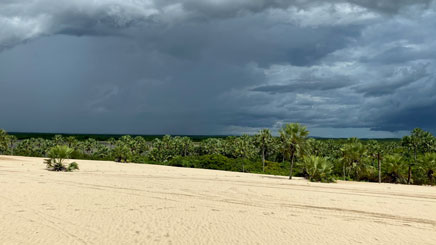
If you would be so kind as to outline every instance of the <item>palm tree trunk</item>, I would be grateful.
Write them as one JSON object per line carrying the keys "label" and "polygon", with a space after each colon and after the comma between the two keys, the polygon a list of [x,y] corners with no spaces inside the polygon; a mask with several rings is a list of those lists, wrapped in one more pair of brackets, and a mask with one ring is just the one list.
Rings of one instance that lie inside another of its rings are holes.
{"label": "palm tree trunk", "polygon": [[408,175],[407,184],[410,185],[411,181],[412,170],[411,165],[409,165],[408,170]]}
{"label": "palm tree trunk", "polygon": [[265,172],[265,150],[266,149],[262,148],[262,158],[263,172]]}
{"label": "palm tree trunk", "polygon": [[346,170],[345,166],[346,162],[344,160],[343,165],[343,179],[345,182],[346,175],[346,173],[345,168]]}
{"label": "palm tree trunk", "polygon": [[433,185],[433,181],[434,177],[433,174],[434,174],[433,170],[429,170],[427,174],[430,184],[431,185]]}
{"label": "palm tree trunk", "polygon": [[291,161],[290,168],[290,172],[289,179],[292,179],[293,172],[294,158],[294,153],[292,150],[291,156],[290,163]]}
{"label": "palm tree trunk", "polygon": [[[409,164],[408,173],[408,177],[407,184],[409,184],[410,186],[411,182],[412,172],[412,168],[411,164]],[[416,165],[416,148],[414,151],[414,159]]]}
{"label": "palm tree trunk", "polygon": [[380,153],[377,154],[378,166],[378,178],[380,184],[381,182],[381,164],[380,157]]}

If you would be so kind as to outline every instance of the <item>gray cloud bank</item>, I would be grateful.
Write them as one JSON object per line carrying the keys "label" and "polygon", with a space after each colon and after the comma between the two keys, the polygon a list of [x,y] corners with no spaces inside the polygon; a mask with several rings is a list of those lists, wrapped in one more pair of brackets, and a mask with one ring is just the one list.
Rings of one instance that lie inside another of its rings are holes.
{"label": "gray cloud bank", "polygon": [[337,129],[363,136],[397,136],[414,127],[421,127],[436,132],[434,107],[436,103],[435,42],[436,11],[435,2],[428,0],[343,1],[265,0],[160,0],[97,0],[93,1],[39,0],[33,1],[7,0],[0,2],[0,127],[15,131],[58,131],[83,132],[205,134],[252,132],[262,127],[277,128],[284,122],[295,121],[307,124],[320,136],[342,136]]}

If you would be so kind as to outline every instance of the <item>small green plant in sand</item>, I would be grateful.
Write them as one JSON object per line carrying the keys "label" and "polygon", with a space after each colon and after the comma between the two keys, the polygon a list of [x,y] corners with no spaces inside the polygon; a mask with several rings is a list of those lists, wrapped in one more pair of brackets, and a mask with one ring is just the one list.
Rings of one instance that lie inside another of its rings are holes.
{"label": "small green plant in sand", "polygon": [[46,164],[48,170],[55,171],[62,171],[69,172],[74,170],[78,170],[79,168],[78,163],[74,162],[68,164],[66,161],[70,157],[74,150],[64,145],[57,145],[49,150],[48,155],[49,159],[45,159],[44,163]]}

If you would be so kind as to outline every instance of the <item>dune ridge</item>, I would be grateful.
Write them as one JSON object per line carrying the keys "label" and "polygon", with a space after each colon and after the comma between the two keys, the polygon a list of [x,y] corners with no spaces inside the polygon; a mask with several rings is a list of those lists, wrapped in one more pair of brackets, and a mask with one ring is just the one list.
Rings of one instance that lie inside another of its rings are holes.
{"label": "dune ridge", "polygon": [[111,162],[79,160],[80,171],[69,173],[50,172],[45,169],[42,158],[0,156],[0,244],[291,244],[358,244],[436,244],[436,191],[435,187],[351,182],[341,182],[329,184],[313,183],[297,178],[290,181],[285,177],[140,164],[123,164]]}

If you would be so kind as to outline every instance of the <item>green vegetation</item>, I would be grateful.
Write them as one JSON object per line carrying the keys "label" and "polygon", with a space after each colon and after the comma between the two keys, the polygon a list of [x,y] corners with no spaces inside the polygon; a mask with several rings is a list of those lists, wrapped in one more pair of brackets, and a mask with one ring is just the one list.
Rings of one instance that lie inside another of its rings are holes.
{"label": "green vegetation", "polygon": [[[119,139],[125,135],[117,134],[67,134],[45,133],[36,133],[14,132],[10,132],[7,134],[15,136],[19,140],[34,138],[49,139],[53,139],[54,136],[59,135],[65,138],[69,137],[73,137],[79,141],[83,141],[87,139],[94,139],[98,141],[107,141],[112,138],[115,139]],[[188,137],[193,141],[198,142],[212,137],[214,138],[218,138],[222,139],[226,137],[221,135],[193,135]],[[143,138],[147,141],[151,141],[155,139],[161,139],[166,135],[130,135],[131,137],[135,137],[139,136]]]}
{"label": "green vegetation", "polygon": [[315,156],[311,155],[313,156],[304,156],[302,162],[305,170],[307,174],[307,178],[311,181],[330,182],[334,182],[334,179],[332,175],[332,171],[333,167],[332,163],[329,162],[327,158]]}
{"label": "green vegetation", "polygon": [[139,136],[109,136],[81,135],[53,135],[49,138],[45,137],[26,137],[7,134],[4,130],[0,130],[0,154],[45,157],[49,158],[46,162],[48,168],[57,171],[70,171],[78,168],[76,163],[66,164],[65,159],[109,160],[124,163],[130,162],[156,164],[181,167],[198,168],[289,176],[290,180],[294,176],[304,177],[312,181],[332,182],[337,179],[376,182],[429,185],[436,185],[436,139],[432,134],[421,129],[414,129],[411,134],[400,140],[338,139],[321,139],[309,138],[309,131],[301,124],[287,124],[278,132],[279,136],[275,137],[266,129],[253,136],[204,137],[168,136],[145,137]]}
{"label": "green vegetation", "polygon": [[307,136],[309,135],[309,131],[306,130],[306,127],[302,126],[299,124],[286,124],[280,131],[280,136],[281,142],[283,146],[284,152],[283,154],[290,156],[290,170],[289,179],[292,179],[293,173],[294,161],[297,156],[303,156],[305,151]]}
{"label": "green vegetation", "polygon": [[9,149],[8,144],[9,138],[6,132],[6,131],[0,129],[0,153],[3,154],[7,154]]}
{"label": "green vegetation", "polygon": [[262,167],[262,171],[265,172],[265,155],[267,151],[273,140],[270,130],[266,129],[264,129],[260,131],[258,135],[256,135],[256,141],[257,145],[259,148],[261,153]]}
{"label": "green vegetation", "polygon": [[74,150],[65,145],[55,145],[57,146],[51,148],[48,152],[48,156],[49,158],[45,160],[45,164],[47,165],[47,169],[54,171],[64,171],[68,172],[79,169],[78,164],[75,162],[69,163],[67,166],[66,160],[71,157],[71,155]]}

